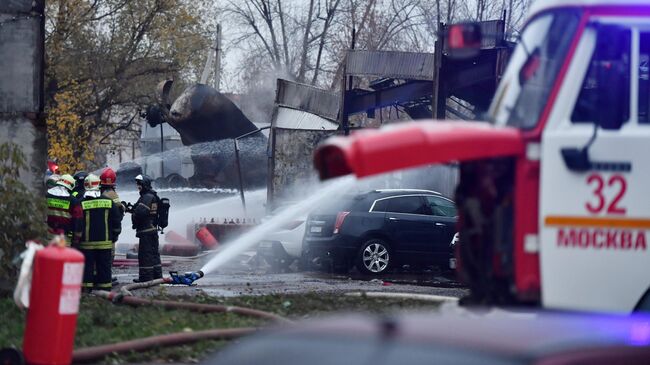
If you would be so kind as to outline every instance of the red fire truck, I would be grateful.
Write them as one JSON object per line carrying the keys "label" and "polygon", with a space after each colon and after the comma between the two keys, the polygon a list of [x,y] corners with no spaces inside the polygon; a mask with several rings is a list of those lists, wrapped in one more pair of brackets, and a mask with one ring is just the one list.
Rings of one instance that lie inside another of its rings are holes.
{"label": "red fire truck", "polygon": [[[475,301],[485,303],[530,303],[549,308],[625,312],[650,309],[650,251],[648,247],[650,224],[650,144],[650,2],[637,0],[538,0],[533,3],[530,15],[487,115],[488,123],[427,121],[407,123],[330,139],[315,152],[315,164],[323,179],[353,173],[360,177],[421,165],[460,162],[460,177],[455,199],[458,205],[460,241],[457,254],[459,272],[468,283]],[[458,36],[451,44],[461,47],[477,39],[468,26],[458,31],[450,30],[449,37]]]}

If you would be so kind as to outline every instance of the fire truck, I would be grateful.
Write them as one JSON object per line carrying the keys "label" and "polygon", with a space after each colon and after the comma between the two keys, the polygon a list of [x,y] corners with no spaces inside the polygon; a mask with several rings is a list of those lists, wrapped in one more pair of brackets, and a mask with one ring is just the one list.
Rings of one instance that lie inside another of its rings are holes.
{"label": "fire truck", "polygon": [[[503,304],[526,303],[555,309],[624,312],[650,309],[650,161],[650,90],[648,61],[650,57],[650,2],[637,0],[536,0],[531,7],[530,14],[486,116],[487,123],[471,122],[418,121],[389,126],[380,130],[364,130],[347,137],[332,137],[316,150],[313,161],[323,179],[352,173],[359,177],[428,164],[460,163],[459,182],[455,192],[459,213],[460,242],[457,246],[458,272],[468,284],[474,302]],[[480,36],[470,24],[460,24],[449,28],[449,44],[454,49],[468,51]]]}

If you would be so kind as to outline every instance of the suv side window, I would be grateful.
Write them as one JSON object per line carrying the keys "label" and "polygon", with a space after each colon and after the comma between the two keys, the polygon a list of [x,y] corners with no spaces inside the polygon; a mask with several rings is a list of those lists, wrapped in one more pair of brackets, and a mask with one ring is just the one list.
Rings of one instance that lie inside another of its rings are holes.
{"label": "suv side window", "polygon": [[372,212],[387,212],[388,202],[391,199],[382,199],[380,200],[376,200],[374,203],[374,204],[371,209]]}
{"label": "suv side window", "polygon": [[456,208],[454,203],[446,199],[440,197],[432,196],[425,196],[426,199],[432,212],[436,216],[453,217],[457,216]]}
{"label": "suv side window", "polygon": [[400,197],[396,197],[388,200],[389,202],[388,211],[396,213],[417,214],[430,214],[430,213],[423,199],[419,196],[402,196]]}

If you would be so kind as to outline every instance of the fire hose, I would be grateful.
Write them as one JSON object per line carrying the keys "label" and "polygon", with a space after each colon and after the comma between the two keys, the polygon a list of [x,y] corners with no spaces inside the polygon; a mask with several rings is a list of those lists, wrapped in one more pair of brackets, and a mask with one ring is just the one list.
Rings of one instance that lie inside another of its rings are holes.
{"label": "fire hose", "polygon": [[233,339],[255,332],[256,328],[232,328],[230,329],[214,329],[187,333],[187,332],[176,333],[139,339],[112,344],[96,346],[79,349],[74,351],[72,357],[73,363],[88,362],[100,359],[110,354],[134,351],[140,351],[162,346],[180,345],[210,339]]}
{"label": "fire hose", "polygon": [[[97,360],[109,354],[149,349],[164,345],[176,345],[210,339],[230,339],[245,335],[257,330],[256,328],[241,328],[213,329],[194,332],[183,332],[145,338],[118,343],[84,348],[73,351],[74,333],[78,308],[81,279],[84,257],[78,251],[65,247],[65,239],[59,235],[48,248],[36,244],[28,245],[29,249],[24,255],[19,282],[13,296],[20,308],[29,306],[23,346],[23,352],[10,348],[0,350],[0,364],[41,363],[45,364],[79,362]],[[135,306],[153,305],[161,307],[196,311],[202,313],[233,313],[250,316],[282,323],[291,323],[288,319],[271,313],[242,307],[143,299],[133,296],[131,290],[163,284],[191,285],[204,276],[202,271],[181,273],[171,271],[169,277],[124,286],[120,291],[94,291],[95,295],[110,300],[114,303],[123,303]],[[57,333],[58,346],[54,347],[48,341],[41,341],[43,328]],[[42,296],[35,299],[31,298],[38,294]],[[36,265],[38,270],[32,268],[32,264]]]}
{"label": "fire hose", "polygon": [[[180,275],[176,272],[170,272],[170,277],[157,279],[151,281],[126,285],[119,292],[99,291],[93,291],[94,295],[107,299],[114,303],[122,303],[134,306],[144,306],[148,305],[157,306],[169,309],[180,309],[194,311],[202,313],[234,313],[273,321],[287,324],[292,322],[285,318],[272,313],[243,307],[193,303],[184,302],[146,299],[133,296],[131,290],[150,287],[162,284],[179,284],[190,285],[194,281],[203,276],[203,272],[188,272]],[[72,356],[73,362],[87,362],[97,360],[114,353],[121,353],[133,351],[140,351],[162,346],[178,345],[211,339],[232,339],[253,333],[258,328],[232,328],[228,329],[215,329],[193,332],[182,332],[133,340],[112,344],[89,347],[75,350]]]}

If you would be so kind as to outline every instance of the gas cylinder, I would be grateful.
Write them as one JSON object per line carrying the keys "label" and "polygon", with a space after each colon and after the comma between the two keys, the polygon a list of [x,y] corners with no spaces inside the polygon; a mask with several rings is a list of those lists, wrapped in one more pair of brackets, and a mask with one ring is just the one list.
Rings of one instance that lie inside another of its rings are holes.
{"label": "gas cylinder", "polygon": [[71,362],[81,290],[81,284],[83,276],[84,256],[77,250],[58,244],[53,244],[37,252],[34,259],[29,306],[23,342],[23,350],[26,362],[30,364],[70,364]]}
{"label": "gas cylinder", "polygon": [[209,250],[214,249],[218,246],[218,242],[217,240],[208,229],[207,227],[203,227],[197,231],[196,234],[197,239],[201,242],[204,247]]}

